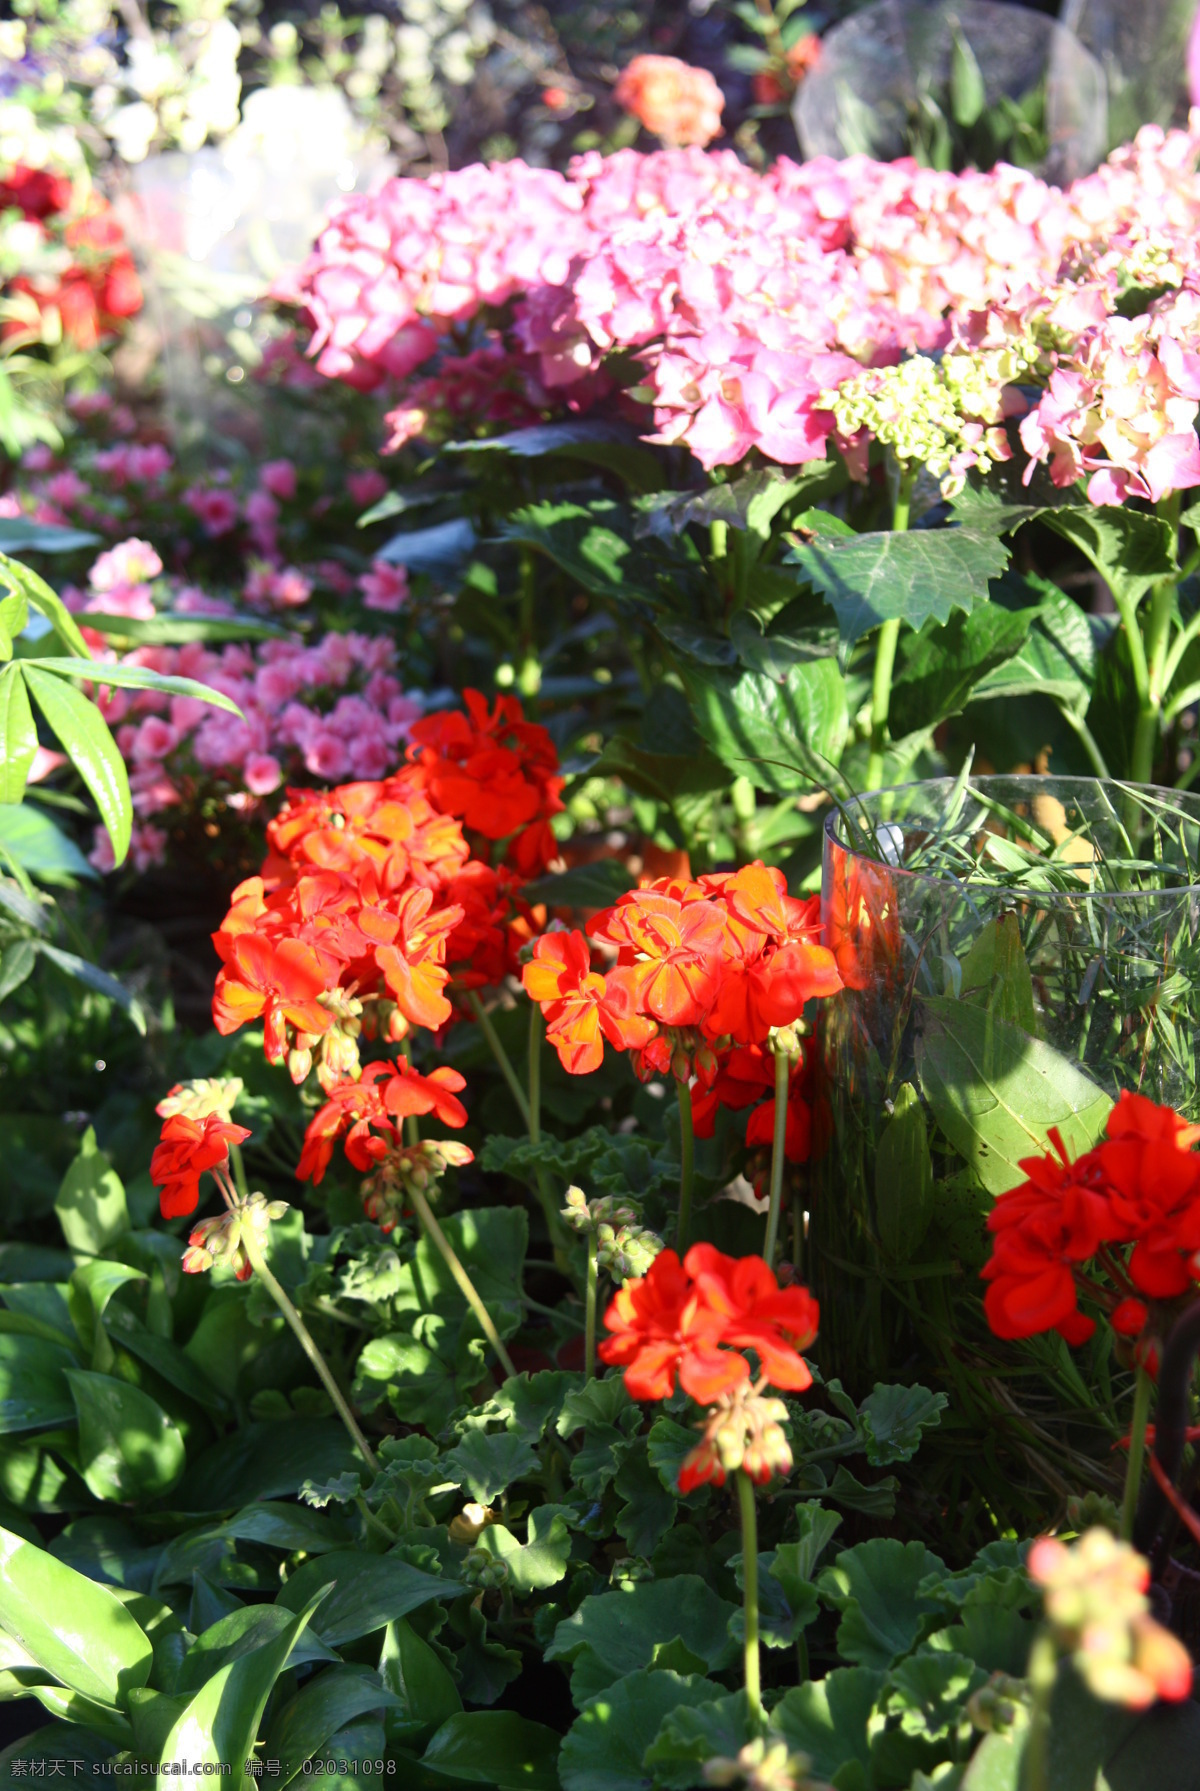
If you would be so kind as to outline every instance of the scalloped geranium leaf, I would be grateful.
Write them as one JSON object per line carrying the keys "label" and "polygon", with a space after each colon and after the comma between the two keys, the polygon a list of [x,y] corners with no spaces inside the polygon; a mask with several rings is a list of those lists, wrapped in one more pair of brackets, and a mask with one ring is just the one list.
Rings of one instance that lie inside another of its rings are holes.
{"label": "scalloped geranium leaf", "polygon": [[697,1706],[682,1705],[669,1713],[643,1759],[646,1772],[653,1775],[653,1782],[672,1791],[683,1791],[704,1783],[703,1764],[714,1757],[736,1758],[742,1747],[753,1738],[755,1730],[746,1693],[742,1690]]}
{"label": "scalloped geranium leaf", "polygon": [[624,1675],[651,1664],[659,1647],[678,1638],[715,1673],[732,1660],[735,1650],[726,1628],[735,1608],[696,1575],[683,1574],[669,1579],[639,1582],[627,1589],[588,1596],[573,1615],[559,1623],[545,1658],[572,1663],[572,1696],[580,1706]]}
{"label": "scalloped geranium leaf", "polygon": [[940,1425],[941,1413],[949,1403],[945,1393],[935,1393],[920,1385],[909,1387],[876,1383],[872,1393],[860,1404],[858,1416],[865,1436],[867,1461],[873,1466],[883,1466],[910,1459],[920,1446],[923,1430]]}
{"label": "scalloped geranium leaf", "polygon": [[721,1689],[699,1675],[683,1676],[669,1670],[640,1670],[622,1676],[589,1702],[563,1740],[558,1766],[564,1791],[645,1791],[651,1780],[643,1765],[646,1753],[656,1741],[665,1721],[682,1707],[698,1707],[715,1700]]}
{"label": "scalloped geranium leaf", "polygon": [[[867,1791],[870,1756],[868,1726],[885,1678],[884,1673],[863,1667],[837,1668],[823,1679],[790,1688],[771,1713],[771,1728],[786,1741],[790,1749],[808,1756],[812,1775],[827,1779],[837,1772],[839,1784],[847,1791]],[[851,1763],[858,1763],[861,1773],[854,1777],[845,1771]]]}
{"label": "scalloped geranium leaf", "polygon": [[842,1613],[837,1635],[838,1652],[846,1659],[864,1666],[884,1669],[911,1649],[938,1608],[936,1602],[920,1592],[922,1581],[945,1565],[920,1542],[902,1543],[894,1538],[876,1537],[843,1552],[818,1578],[818,1589],[826,1602]]}

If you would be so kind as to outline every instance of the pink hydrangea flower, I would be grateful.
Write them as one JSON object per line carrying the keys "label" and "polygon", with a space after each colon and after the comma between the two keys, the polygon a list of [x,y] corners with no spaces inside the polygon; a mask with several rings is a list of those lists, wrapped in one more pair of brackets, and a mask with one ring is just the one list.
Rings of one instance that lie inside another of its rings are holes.
{"label": "pink hydrangea flower", "polygon": [[359,578],[358,585],[364,596],[364,607],[381,612],[395,612],[402,608],[409,595],[407,572],[405,568],[377,558],[373,563],[370,571]]}

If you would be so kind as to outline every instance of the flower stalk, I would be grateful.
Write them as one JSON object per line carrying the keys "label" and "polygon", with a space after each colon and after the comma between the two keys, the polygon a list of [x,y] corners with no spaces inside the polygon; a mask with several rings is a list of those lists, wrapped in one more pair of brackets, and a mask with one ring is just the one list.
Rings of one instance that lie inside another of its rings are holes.
{"label": "flower stalk", "polygon": [[689,1247],[694,1183],[694,1122],[690,1080],[684,1077],[677,1077],[680,1135],[680,1188],[676,1245],[677,1253],[682,1257]]}
{"label": "flower stalk", "polygon": [[764,1252],[764,1259],[773,1266],[776,1256],[781,1221],[789,1083],[794,1060],[792,1054],[778,1047],[775,1054],[775,1099],[772,1153],[769,1189],[769,1199]]}
{"label": "flower stalk", "polygon": [[[522,1083],[476,990],[467,990],[466,1000],[512,1095],[532,1144],[537,1145],[541,1139],[540,1116],[540,1081],[543,1022],[540,1008],[535,1001],[531,1006],[528,1052],[528,1092]],[[545,1216],[556,1258],[561,1267],[565,1257],[566,1239],[547,1171],[539,1165],[536,1169],[536,1194]]]}
{"label": "flower stalk", "polygon": [[588,1380],[594,1378],[596,1365],[596,1331],[597,1309],[598,1266],[597,1237],[594,1229],[589,1229],[587,1236],[587,1260],[585,1304],[585,1375]]}
{"label": "flower stalk", "polygon": [[[866,786],[869,791],[878,788],[883,779],[890,697],[901,619],[897,617],[884,621],[879,631],[874,666],[870,715],[870,745],[866,776]],[[909,525],[912,493],[917,469],[902,461],[898,491],[893,509],[892,533],[905,533]]]}
{"label": "flower stalk", "polygon": [[754,1484],[746,1472],[740,1468],[736,1471],[742,1538],[744,1633],[744,1669],[745,1687],[752,1725],[760,1732],[765,1728],[766,1720],[761,1697],[758,1576],[757,1520]]}
{"label": "flower stalk", "polygon": [[1132,1539],[1144,1463],[1147,1426],[1151,1398],[1152,1380],[1146,1369],[1139,1365],[1137,1369],[1129,1449],[1121,1515],[1120,1538],[1126,1542]]}
{"label": "flower stalk", "polygon": [[422,1227],[441,1255],[461,1293],[474,1314],[508,1377],[514,1377],[517,1372],[492,1318],[468,1273],[439,1224],[423,1193],[411,1184],[407,1191]]}
{"label": "flower stalk", "polygon": [[241,1245],[250,1264],[289,1326],[327,1391],[346,1429],[372,1476],[379,1473],[379,1463],[321,1352],[298,1311],[269,1267],[253,1227],[244,1226],[241,1235]]}

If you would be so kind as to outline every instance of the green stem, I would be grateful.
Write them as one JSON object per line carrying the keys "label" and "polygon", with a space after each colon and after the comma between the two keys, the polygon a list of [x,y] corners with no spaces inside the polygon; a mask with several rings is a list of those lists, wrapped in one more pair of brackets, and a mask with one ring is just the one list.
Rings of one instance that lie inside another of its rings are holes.
{"label": "green stem", "polygon": [[[537,1003],[531,1003],[528,1068],[530,1088],[527,1094],[477,992],[472,990],[466,992],[467,1003],[485,1038],[510,1090],[532,1143],[540,1143],[540,1082],[542,1030],[541,1011]],[[567,1237],[547,1171],[540,1164],[535,1170],[537,1198],[543,1209],[556,1259],[560,1267],[565,1267]]]}
{"label": "green stem", "polygon": [[597,1245],[594,1231],[589,1229],[587,1237],[587,1266],[585,1324],[585,1376],[589,1380],[595,1377],[596,1351],[597,1285],[598,1279]]}
{"label": "green stem", "polygon": [[531,1126],[531,1113],[525,1090],[516,1074],[512,1064],[476,991],[469,989],[466,993],[466,1001],[488,1044],[518,1107],[523,1122],[528,1130]]}
{"label": "green stem", "polygon": [[[1160,734],[1161,716],[1169,655],[1171,624],[1176,599],[1176,578],[1168,575],[1153,587],[1143,639],[1146,675],[1132,749],[1130,772],[1132,782],[1147,783],[1152,781]],[[1181,494],[1174,493],[1159,504],[1159,516],[1170,524],[1177,537]]]}
{"label": "green stem", "polygon": [[494,1322],[467,1271],[442,1230],[425,1197],[417,1188],[410,1186],[407,1192],[423,1228],[443,1258],[455,1282],[474,1314],[509,1378],[515,1377],[517,1371],[500,1337]]}
{"label": "green stem", "polygon": [[1122,1507],[1120,1536],[1126,1542],[1132,1539],[1134,1521],[1143,1472],[1147,1424],[1151,1399],[1152,1381],[1146,1370],[1139,1366],[1137,1371],[1127,1467]]}
{"label": "green stem", "polygon": [[681,1257],[686,1253],[690,1240],[691,1215],[694,1180],[694,1131],[691,1089],[689,1080],[677,1078],[679,1108],[681,1169],[676,1248]]}
{"label": "green stem", "polygon": [[268,1266],[251,1226],[245,1223],[241,1231],[241,1245],[252,1267],[287,1322],[330,1396],[351,1438],[373,1477],[379,1473],[379,1465],[325,1359],[296,1308]]}
{"label": "green stem", "polygon": [[243,1200],[247,1200],[249,1196],[248,1184],[240,1145],[234,1143],[229,1148],[230,1163],[234,1181],[239,1197]]}
{"label": "green stem", "polygon": [[760,1732],[765,1728],[766,1719],[761,1699],[759,1630],[757,1524],[754,1484],[742,1469],[736,1472],[741,1522],[744,1599],[744,1665],[745,1687],[752,1725]]}
{"label": "green stem", "polygon": [[764,1257],[769,1266],[774,1266],[781,1219],[789,1080],[793,1061],[790,1054],[778,1049],[775,1058],[775,1104],[772,1157],[770,1175],[768,1211],[764,1249]]}
{"label": "green stem", "polygon": [[1030,1720],[1024,1758],[1023,1791],[1052,1791],[1049,1766],[1050,1703],[1056,1676],[1056,1655],[1053,1637],[1044,1629],[1035,1638],[1029,1657],[1028,1676],[1032,1697]]}
{"label": "green stem", "polygon": [[[879,631],[872,684],[870,748],[866,776],[866,788],[870,791],[880,787],[883,778],[890,696],[901,621],[899,617],[884,622]],[[893,511],[892,532],[903,533],[908,529],[916,471],[902,464],[899,487]]]}

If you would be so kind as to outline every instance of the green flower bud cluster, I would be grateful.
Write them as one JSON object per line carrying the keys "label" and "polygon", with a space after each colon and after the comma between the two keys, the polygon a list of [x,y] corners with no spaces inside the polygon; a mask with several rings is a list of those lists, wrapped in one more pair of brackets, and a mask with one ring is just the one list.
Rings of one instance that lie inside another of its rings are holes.
{"label": "green flower bud cluster", "polygon": [[240,1077],[217,1078],[193,1078],[178,1084],[157,1104],[156,1112],[163,1119],[180,1114],[200,1122],[212,1114],[218,1114],[227,1121],[231,1120],[232,1110],[244,1089],[244,1082]]}
{"label": "green flower bud cluster", "polygon": [[967,1715],[973,1727],[981,1733],[1004,1733],[1011,1729],[1016,1717],[1017,1709],[1027,1701],[1028,1687],[1025,1681],[1013,1678],[1001,1672],[994,1672],[986,1683],[971,1695],[966,1706]]}
{"label": "green flower bud cluster", "polygon": [[708,1760],[703,1767],[704,1783],[716,1787],[735,1787],[742,1791],[821,1791],[821,1787],[809,1775],[809,1758],[802,1754],[791,1754],[785,1741],[759,1737],[743,1746],[735,1758],[716,1756]]}
{"label": "green flower bud cluster", "polygon": [[183,1254],[182,1265],[184,1273],[199,1273],[210,1269],[216,1261],[229,1262],[239,1280],[246,1280],[251,1274],[251,1264],[243,1245],[244,1234],[249,1230],[260,1252],[265,1250],[271,1221],[282,1218],[289,1209],[287,1202],[268,1201],[264,1195],[256,1192],[232,1209],[198,1224],[189,1235],[188,1247]]}
{"label": "green flower bud cluster", "polygon": [[494,1556],[487,1550],[475,1548],[469,1551],[460,1570],[460,1576],[465,1584],[480,1592],[501,1589],[507,1584],[510,1576],[507,1562]]}
{"label": "green flower bud cluster", "polygon": [[864,432],[893,449],[901,461],[925,466],[943,482],[944,495],[951,495],[963,485],[966,466],[973,465],[985,474],[995,461],[1010,457],[1002,428],[1005,388],[1021,380],[1041,357],[1033,336],[1015,336],[999,347],[949,349],[938,357],[916,354],[892,367],[867,369],[821,397],[821,404],[833,411],[839,432],[848,437]]}
{"label": "green flower bud cluster", "polygon": [[560,1210],[566,1223],[579,1234],[592,1234],[595,1240],[598,1269],[619,1285],[629,1278],[643,1276],[664,1246],[661,1237],[639,1224],[640,1206],[629,1197],[606,1196],[589,1201],[581,1188],[573,1185],[566,1192],[566,1205]]}
{"label": "green flower bud cluster", "polygon": [[473,1160],[473,1154],[468,1147],[446,1140],[423,1140],[414,1145],[406,1145],[390,1152],[373,1174],[361,1184],[366,1216],[376,1222],[386,1234],[394,1229],[410,1200],[410,1191],[415,1190],[429,1198],[447,1167],[463,1165]]}
{"label": "green flower bud cluster", "polygon": [[626,1589],[636,1584],[653,1580],[655,1576],[653,1566],[646,1558],[639,1556],[629,1556],[616,1561],[610,1570],[609,1583],[614,1589]]}

